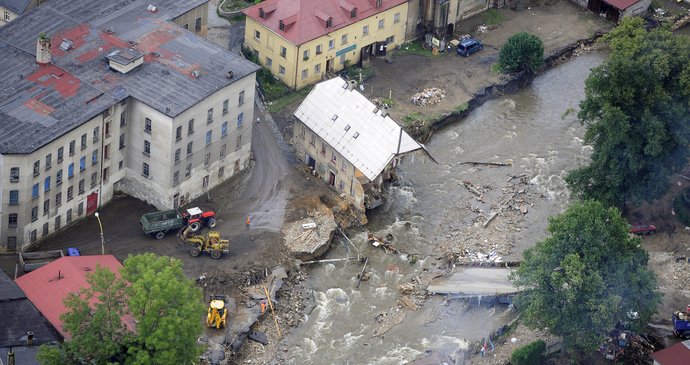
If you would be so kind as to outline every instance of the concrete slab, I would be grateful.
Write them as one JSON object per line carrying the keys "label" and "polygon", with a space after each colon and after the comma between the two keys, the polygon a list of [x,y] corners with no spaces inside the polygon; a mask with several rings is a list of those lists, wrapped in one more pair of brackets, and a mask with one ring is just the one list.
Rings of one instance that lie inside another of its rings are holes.
{"label": "concrete slab", "polygon": [[517,293],[518,290],[507,277],[512,270],[503,268],[467,268],[462,271],[453,274],[449,277],[440,278],[433,280],[426,290],[435,294],[452,294],[469,295],[473,296],[478,295],[501,295]]}

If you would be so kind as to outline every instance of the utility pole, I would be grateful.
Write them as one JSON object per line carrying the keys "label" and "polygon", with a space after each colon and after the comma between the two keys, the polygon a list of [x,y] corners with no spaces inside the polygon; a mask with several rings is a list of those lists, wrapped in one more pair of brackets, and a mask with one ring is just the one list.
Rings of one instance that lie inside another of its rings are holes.
{"label": "utility pole", "polygon": [[103,229],[100,218],[99,219],[99,214],[100,213],[96,212],[94,214],[97,219],[99,225],[100,231],[100,237],[101,243],[102,255],[106,254],[105,253],[104,248],[104,236]]}

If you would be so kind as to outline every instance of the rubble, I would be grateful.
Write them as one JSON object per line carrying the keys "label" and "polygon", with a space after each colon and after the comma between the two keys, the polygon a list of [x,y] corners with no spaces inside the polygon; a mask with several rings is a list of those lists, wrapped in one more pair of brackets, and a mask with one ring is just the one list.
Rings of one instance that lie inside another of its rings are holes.
{"label": "rubble", "polygon": [[426,88],[419,92],[415,94],[411,97],[411,102],[418,106],[424,106],[436,104],[445,98],[446,94],[445,90],[434,87],[430,88]]}
{"label": "rubble", "polygon": [[336,228],[337,228],[334,216],[333,211],[324,204],[320,204],[313,210],[309,214],[309,218],[307,218],[285,225],[283,229],[283,235],[287,248],[295,257],[301,260],[312,260],[324,254],[328,249]]}

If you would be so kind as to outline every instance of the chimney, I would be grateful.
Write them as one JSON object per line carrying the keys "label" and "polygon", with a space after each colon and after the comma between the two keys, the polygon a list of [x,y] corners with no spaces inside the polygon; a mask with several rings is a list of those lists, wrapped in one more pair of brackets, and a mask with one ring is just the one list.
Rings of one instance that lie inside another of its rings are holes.
{"label": "chimney", "polygon": [[347,86],[348,90],[354,90],[356,88],[357,84],[358,83],[354,80],[349,80]]}
{"label": "chimney", "polygon": [[26,343],[27,347],[31,347],[33,343],[33,341],[34,335],[32,331],[28,331],[27,334],[27,338]]}
{"label": "chimney", "polygon": [[8,365],[15,365],[15,355],[12,349],[13,348],[10,348],[7,355],[8,356],[7,361]]}
{"label": "chimney", "polygon": [[51,61],[51,42],[49,37],[43,32],[41,32],[38,37],[37,41],[36,52],[36,62],[39,64],[49,64]]}

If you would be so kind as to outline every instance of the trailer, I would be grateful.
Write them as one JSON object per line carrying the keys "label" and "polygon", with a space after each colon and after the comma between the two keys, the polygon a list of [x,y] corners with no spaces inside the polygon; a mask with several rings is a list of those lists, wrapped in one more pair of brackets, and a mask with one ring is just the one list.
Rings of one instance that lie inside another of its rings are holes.
{"label": "trailer", "polygon": [[686,312],[679,311],[675,311],[672,316],[672,321],[674,329],[674,334],[679,337],[684,338],[690,338],[690,315]]}
{"label": "trailer", "polygon": [[186,224],[185,220],[177,210],[167,210],[144,214],[139,221],[145,234],[152,236],[159,240],[164,238],[167,232],[173,230],[177,230],[181,228]]}

